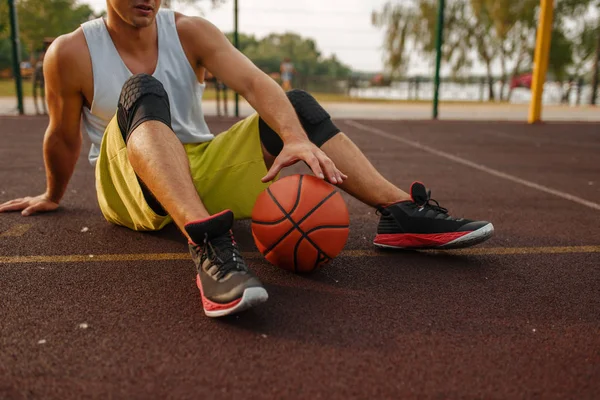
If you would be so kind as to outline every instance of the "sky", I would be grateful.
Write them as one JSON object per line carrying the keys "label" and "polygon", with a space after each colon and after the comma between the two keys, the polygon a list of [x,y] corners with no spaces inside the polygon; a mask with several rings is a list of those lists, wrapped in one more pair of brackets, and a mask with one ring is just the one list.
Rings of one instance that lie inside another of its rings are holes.
{"label": "sky", "polygon": [[[248,34],[253,34],[260,38],[270,33],[282,33],[291,31],[314,39],[323,55],[328,56],[333,53],[342,61],[354,70],[376,72],[384,69],[382,47],[384,34],[383,30],[373,27],[371,23],[371,14],[373,10],[379,10],[388,0],[239,0],[239,31]],[[191,15],[202,15],[213,23],[224,32],[233,31],[234,24],[233,11],[233,0],[228,0],[225,4],[213,10],[208,1],[201,1],[199,7],[182,6],[174,0],[173,9]],[[88,3],[97,11],[105,9],[105,0],[84,0],[80,3]],[[415,69],[428,67],[415,65],[412,72],[419,72]]]}

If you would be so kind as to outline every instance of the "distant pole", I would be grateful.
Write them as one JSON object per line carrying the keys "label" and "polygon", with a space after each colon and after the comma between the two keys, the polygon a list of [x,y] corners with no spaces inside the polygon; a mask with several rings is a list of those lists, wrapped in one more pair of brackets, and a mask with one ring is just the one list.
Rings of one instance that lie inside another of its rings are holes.
{"label": "distant pole", "polygon": [[445,0],[439,0],[438,11],[437,31],[436,46],[436,64],[435,68],[434,89],[433,114],[433,119],[437,119],[439,114],[439,99],[440,77],[440,73],[442,53],[444,23]]}
{"label": "distant pole", "polygon": [[543,90],[548,66],[552,31],[552,24],[554,9],[554,0],[541,0],[539,21],[537,31],[534,61],[534,68],[531,88],[532,96],[529,112],[528,122],[531,124],[539,122],[541,118]]}
{"label": "distant pole", "polygon": [[[239,50],[239,33],[238,29],[239,17],[239,13],[238,0],[234,0],[234,44],[235,48]],[[235,96],[235,116],[239,118],[239,95],[236,91]]]}
{"label": "distant pole", "polygon": [[598,35],[596,48],[594,65],[592,71],[592,92],[590,104],[592,105],[596,105],[596,101],[598,88],[600,69],[600,28],[597,34]]}
{"label": "distant pole", "polygon": [[18,32],[18,24],[14,0],[8,0],[8,4],[10,16],[11,34],[13,62],[13,69],[16,87],[19,115],[24,115],[22,80],[20,69],[20,50]]}

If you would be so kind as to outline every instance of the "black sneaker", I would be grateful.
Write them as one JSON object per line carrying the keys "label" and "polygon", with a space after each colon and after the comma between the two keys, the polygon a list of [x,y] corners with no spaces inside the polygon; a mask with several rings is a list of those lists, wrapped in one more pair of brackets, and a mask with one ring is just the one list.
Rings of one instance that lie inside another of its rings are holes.
{"label": "black sneaker", "polygon": [[210,317],[219,317],[239,312],[264,302],[268,299],[268,294],[257,277],[249,270],[242,257],[231,233],[234,217],[232,211],[225,211],[206,219],[185,224],[185,228],[188,234],[193,241],[189,243],[189,249],[197,268],[197,285],[200,291],[205,314]]}
{"label": "black sneaker", "polygon": [[425,186],[419,182],[414,182],[411,187],[411,193],[412,201],[404,201],[377,209],[381,216],[374,244],[379,247],[386,248],[421,249],[452,249],[468,247],[485,241],[493,235],[494,231],[493,225],[486,221],[474,221],[461,218],[453,218],[448,215],[448,210],[439,206],[438,202],[430,198],[431,192],[426,190]]}

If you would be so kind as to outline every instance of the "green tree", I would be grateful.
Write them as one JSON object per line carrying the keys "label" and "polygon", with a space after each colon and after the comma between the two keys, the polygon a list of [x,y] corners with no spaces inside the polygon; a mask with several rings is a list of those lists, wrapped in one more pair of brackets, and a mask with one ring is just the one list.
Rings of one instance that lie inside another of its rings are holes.
{"label": "green tree", "polygon": [[596,43],[599,32],[600,26],[594,22],[586,21],[578,26],[571,33],[571,38],[573,53],[572,73],[576,76],[581,76],[586,74],[586,67],[590,62],[595,53]]}
{"label": "green tree", "polygon": [[[499,96],[500,100],[504,100],[505,85],[511,77],[518,75],[524,63],[531,59],[533,43],[531,39],[535,35],[536,23],[536,12],[539,7],[539,0],[522,0],[518,1],[508,0],[470,0],[473,8],[485,8],[488,20],[486,21],[489,29],[486,34],[490,36],[492,45],[495,50],[496,59],[499,61],[501,69],[501,86]],[[514,65],[509,72],[509,64]]]}
{"label": "green tree", "polygon": [[[245,53],[247,49],[257,46],[259,42],[254,35],[248,35],[243,33],[239,33],[238,35],[239,47],[240,51]],[[226,33],[227,37],[231,43],[234,43],[234,33]]]}
{"label": "green tree", "polygon": [[4,39],[8,37],[10,32],[9,23],[9,16],[8,3],[5,1],[0,1],[0,40]]}
{"label": "green tree", "polygon": [[6,1],[0,0],[0,71],[11,67],[11,42],[9,38],[10,34],[8,5]]}
{"label": "green tree", "polygon": [[410,54],[407,54],[407,45],[410,39],[414,37],[415,26],[418,21],[417,10],[409,4],[406,3],[396,4],[389,2],[384,5],[381,11],[372,13],[372,22],[374,26],[385,29],[385,34],[384,43],[386,72],[393,77],[398,77],[406,74],[410,60]]}
{"label": "green tree", "polygon": [[563,82],[568,79],[568,69],[573,63],[573,42],[567,38],[561,27],[555,26],[552,32],[552,40],[550,49],[548,70],[553,74],[556,81]]}
{"label": "green tree", "polygon": [[[399,3],[387,2],[381,10],[372,13],[372,22],[376,27],[385,28],[384,48],[385,52],[387,73],[396,78],[406,74],[413,50],[432,57],[436,50],[436,31],[438,4],[438,0],[419,0],[415,3]],[[465,0],[448,0],[446,9],[444,25],[444,41],[442,49],[443,62],[450,67],[452,74],[456,76],[472,65],[472,60],[469,45],[465,40],[467,29],[465,22],[467,9]]]}
{"label": "green tree", "polygon": [[77,28],[80,24],[94,17],[93,10],[86,4],[80,4],[75,0],[20,0],[17,4],[17,9],[19,21],[20,39],[22,44],[32,53],[38,50],[42,46],[44,37],[55,37],[72,31]]}
{"label": "green tree", "polygon": [[592,62],[593,66],[592,67],[592,92],[590,102],[590,104],[595,105],[596,103],[597,93],[600,76],[600,23],[595,29],[596,44],[595,55]]}
{"label": "green tree", "polygon": [[492,65],[497,54],[497,43],[493,35],[490,34],[493,28],[493,21],[486,2],[478,0],[470,0],[470,6],[473,17],[465,19],[465,25],[467,29],[466,39],[476,51],[480,61],[485,65],[488,88],[489,99],[493,101],[495,96],[493,81]]}
{"label": "green tree", "polygon": [[11,48],[12,44],[10,39],[6,38],[0,40],[0,71],[2,71],[11,68],[12,64]]}
{"label": "green tree", "polygon": [[[279,72],[281,61],[288,56],[293,62],[298,73],[303,76],[326,76],[334,78],[340,78],[347,77],[350,72],[350,68],[339,61],[335,55],[324,59],[314,39],[304,38],[294,33],[286,33],[282,34],[271,34],[258,41],[255,36],[239,34],[239,49],[261,69],[268,73]],[[228,32],[227,37],[233,43],[233,34]]]}
{"label": "green tree", "polygon": [[593,88],[591,102],[593,103],[596,96],[596,92],[598,84],[598,72],[600,56],[600,0],[559,0],[556,7],[556,13],[558,17],[555,21],[555,26],[558,25],[565,35],[571,46],[572,61],[569,70],[575,76],[580,77],[591,74]]}

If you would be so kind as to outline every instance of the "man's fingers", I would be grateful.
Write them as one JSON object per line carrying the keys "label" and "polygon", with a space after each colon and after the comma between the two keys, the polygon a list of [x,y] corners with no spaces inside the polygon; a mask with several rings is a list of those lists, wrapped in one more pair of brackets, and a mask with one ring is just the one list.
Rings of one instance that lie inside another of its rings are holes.
{"label": "man's fingers", "polygon": [[338,175],[338,179],[339,183],[343,183],[347,178],[347,176],[340,171],[340,170],[336,168],[337,173]]}
{"label": "man's fingers", "polygon": [[325,178],[323,171],[320,164],[320,160],[315,155],[311,153],[310,155],[306,157],[305,161],[307,164],[318,178],[323,179]]}
{"label": "man's fingers", "polygon": [[277,158],[267,173],[261,180],[264,184],[271,181],[276,177],[280,170],[281,170],[282,166],[278,161]]}
{"label": "man's fingers", "polygon": [[0,212],[15,211],[21,210],[27,206],[28,202],[23,200],[13,200],[13,201],[3,204],[5,205],[0,206]]}
{"label": "man's fingers", "polygon": [[26,208],[22,211],[22,215],[24,216],[28,216],[38,212],[51,211],[55,210],[57,207],[54,203],[46,202],[41,202],[32,205]]}
{"label": "man's fingers", "polygon": [[22,211],[21,214],[24,216],[29,216],[36,212],[36,211],[35,207],[31,206]]}
{"label": "man's fingers", "polygon": [[343,174],[337,167],[333,161],[323,152],[319,153],[321,162],[325,170],[325,172],[329,179],[331,183],[336,184],[341,184],[346,178],[347,180],[347,175]]}
{"label": "man's fingers", "polygon": [[39,211],[41,211],[42,205],[43,204],[33,204],[35,205],[31,205],[23,210],[21,214],[24,216],[28,216],[33,214]]}
{"label": "man's fingers", "polygon": [[329,181],[333,184],[341,183],[341,181],[338,182],[337,170],[332,160],[327,157],[325,153],[319,152],[318,155],[319,161],[324,171],[325,175]]}
{"label": "man's fingers", "polygon": [[24,201],[26,199],[19,198],[21,199],[16,199],[8,201],[2,204],[0,204],[0,208],[3,207],[11,205]]}

